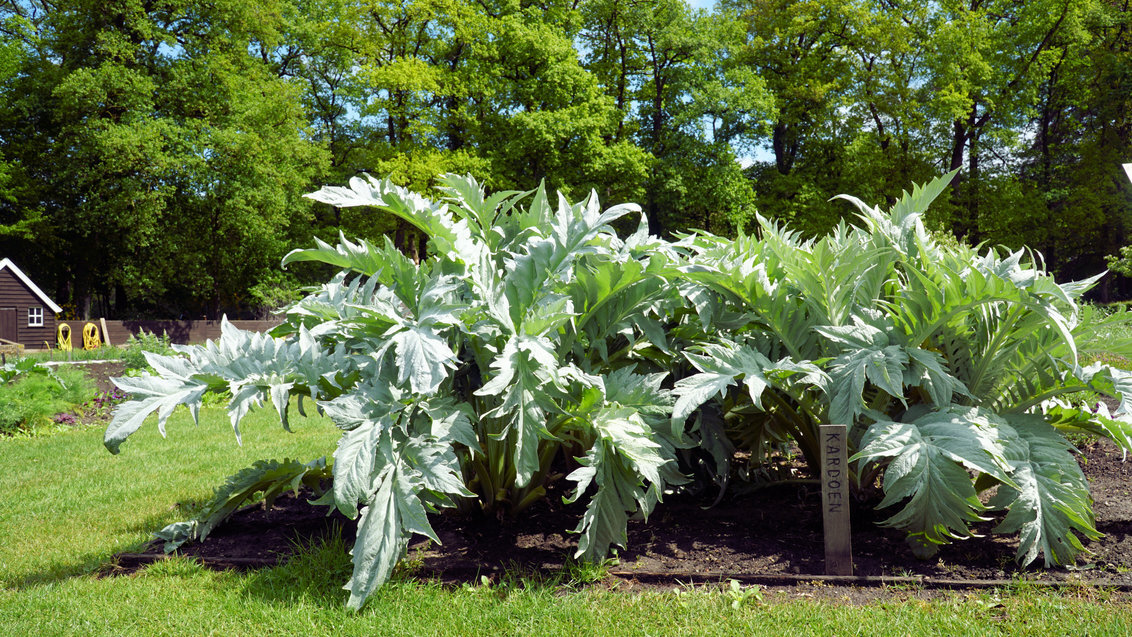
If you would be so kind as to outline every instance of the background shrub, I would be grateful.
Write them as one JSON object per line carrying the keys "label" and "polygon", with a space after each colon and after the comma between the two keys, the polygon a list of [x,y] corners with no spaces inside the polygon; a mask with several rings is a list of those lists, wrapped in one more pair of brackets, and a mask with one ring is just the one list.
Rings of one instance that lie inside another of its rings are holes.
{"label": "background shrub", "polygon": [[128,370],[143,370],[152,371],[145,358],[144,352],[150,352],[165,355],[173,354],[170,339],[166,331],[160,336],[142,329],[138,334],[130,336],[123,347],[122,359]]}
{"label": "background shrub", "polygon": [[31,430],[40,425],[50,424],[52,415],[66,411],[93,398],[95,394],[94,384],[81,368],[64,366],[55,371],[54,376],[47,373],[34,373],[22,375],[11,382],[0,386],[0,434],[12,434],[22,430]]}

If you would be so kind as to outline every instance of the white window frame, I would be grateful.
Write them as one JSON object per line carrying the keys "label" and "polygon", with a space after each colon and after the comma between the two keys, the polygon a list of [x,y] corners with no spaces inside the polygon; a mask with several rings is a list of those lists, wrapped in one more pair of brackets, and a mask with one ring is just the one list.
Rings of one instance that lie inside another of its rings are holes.
{"label": "white window frame", "polygon": [[44,311],[42,307],[28,307],[28,320],[27,327],[44,327]]}

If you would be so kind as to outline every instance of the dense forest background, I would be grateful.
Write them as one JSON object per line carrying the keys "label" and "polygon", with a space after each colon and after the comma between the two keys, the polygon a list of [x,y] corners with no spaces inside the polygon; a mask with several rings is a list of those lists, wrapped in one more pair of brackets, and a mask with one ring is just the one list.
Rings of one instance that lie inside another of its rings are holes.
{"label": "dense forest background", "polygon": [[[882,205],[908,186],[957,168],[961,173],[928,224],[965,240],[1039,251],[1060,278],[1080,278],[1103,270],[1110,255],[1116,268],[1132,272],[1132,250],[1119,259],[1132,231],[1132,188],[1119,165],[1132,160],[1132,14],[1128,0],[721,0],[710,10],[694,10],[680,0],[1,0],[0,5],[0,250],[78,316],[190,318],[254,313],[320,272],[278,269],[282,255],[319,237],[389,235],[409,251],[420,247],[410,230],[368,210],[337,210],[301,198],[305,192],[367,172],[424,190],[440,172],[472,173],[493,189],[528,189],[544,181],[578,198],[595,188],[605,204],[639,201],[658,234],[697,228],[728,235],[749,226],[757,211],[807,234],[822,233],[852,212],[848,204],[826,200],[843,191]],[[1128,297],[1132,280],[1113,274],[1096,291],[1099,301]]]}

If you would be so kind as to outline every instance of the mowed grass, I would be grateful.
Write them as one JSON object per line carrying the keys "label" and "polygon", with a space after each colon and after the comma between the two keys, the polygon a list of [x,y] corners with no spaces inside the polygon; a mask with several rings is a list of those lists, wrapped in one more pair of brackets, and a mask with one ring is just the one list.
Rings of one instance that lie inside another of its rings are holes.
{"label": "mowed grass", "polygon": [[152,532],[171,522],[184,519],[193,506],[205,500],[226,477],[258,459],[291,457],[306,460],[332,453],[339,433],[327,420],[295,417],[291,426],[293,433],[284,432],[273,410],[260,409],[241,423],[242,446],[238,444],[223,408],[202,409],[200,426],[194,425],[186,410],[180,408],[166,425],[168,438],[161,437],[153,418],[123,445],[120,455],[111,455],[102,444],[102,428],[85,428],[37,437],[0,439],[0,455],[5,469],[0,474],[0,582],[7,587],[57,581],[68,576],[93,574],[113,553],[142,547],[152,536]]}
{"label": "mowed grass", "polygon": [[864,605],[809,599],[806,589],[751,595],[733,609],[734,596],[716,586],[637,592],[571,585],[568,581],[525,580],[520,573],[490,585],[449,587],[402,578],[379,590],[360,614],[346,612],[343,586],[351,567],[342,542],[310,547],[285,566],[246,573],[214,572],[182,558],[154,565],[132,576],[96,576],[117,552],[140,548],[157,528],[181,518],[227,476],[259,459],[293,457],[305,460],[332,452],[339,432],[323,419],[294,418],[294,434],[285,433],[269,410],[255,413],[241,424],[244,446],[237,446],[223,409],[205,408],[200,427],[194,427],[184,411],[175,415],[163,440],[152,421],[124,445],[120,456],[112,456],[101,446],[101,430],[85,429],[36,438],[0,439],[4,468],[0,481],[0,635],[564,635],[732,635],[785,633],[803,635],[1038,635],[1053,634],[1120,635],[1132,633],[1132,608],[1128,596],[1085,588],[1058,592],[1019,587],[976,593],[951,593],[929,601],[911,591],[896,591],[882,601]]}

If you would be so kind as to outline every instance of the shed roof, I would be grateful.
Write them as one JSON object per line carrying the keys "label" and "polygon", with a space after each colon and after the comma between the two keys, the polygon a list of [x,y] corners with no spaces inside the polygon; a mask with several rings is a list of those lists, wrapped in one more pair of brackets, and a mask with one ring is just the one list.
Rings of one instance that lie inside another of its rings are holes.
{"label": "shed roof", "polygon": [[62,308],[55,303],[43,293],[41,289],[14,264],[7,257],[0,261],[0,273],[7,268],[48,307],[55,313],[62,313]]}

